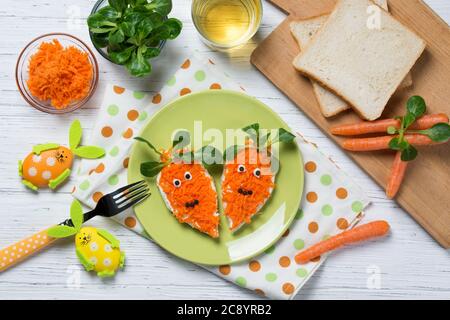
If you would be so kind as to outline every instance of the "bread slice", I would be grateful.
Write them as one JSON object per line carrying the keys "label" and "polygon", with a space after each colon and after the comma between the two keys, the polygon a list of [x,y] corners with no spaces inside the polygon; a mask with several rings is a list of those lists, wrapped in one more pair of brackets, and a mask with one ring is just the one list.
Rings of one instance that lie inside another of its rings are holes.
{"label": "bread slice", "polygon": [[309,44],[294,61],[295,68],[330,89],[349,103],[361,117],[367,120],[374,120],[380,117],[388,101],[413,66],[424,50],[426,45],[423,40],[383,10],[379,11],[380,23],[380,28],[368,28],[369,17],[368,8],[375,5],[371,0],[339,0],[334,10],[326,22]]}
{"label": "bread slice", "polygon": [[[296,40],[301,50],[303,50],[309,43],[318,30],[320,29],[329,17],[327,14],[313,18],[291,22],[290,26],[292,34]],[[315,81],[311,80],[314,92],[318,101],[322,114],[326,117],[332,117],[350,108],[350,106],[341,98],[323,87]],[[413,82],[411,73],[408,73],[407,75],[400,85],[398,89],[403,89],[412,86]],[[375,3],[387,11],[388,11],[388,7],[387,0],[374,0]]]}

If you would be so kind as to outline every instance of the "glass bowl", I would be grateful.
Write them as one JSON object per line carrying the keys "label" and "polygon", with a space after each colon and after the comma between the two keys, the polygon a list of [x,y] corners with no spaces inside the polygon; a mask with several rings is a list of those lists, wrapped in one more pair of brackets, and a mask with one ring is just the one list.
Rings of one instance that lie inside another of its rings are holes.
{"label": "glass bowl", "polygon": [[[50,33],[38,37],[32,40],[22,51],[19,56],[16,66],[16,82],[20,92],[24,99],[33,107],[41,111],[53,114],[62,114],[71,112],[83,106],[92,96],[97,86],[99,74],[98,65],[95,57],[93,53],[85,43],[79,39],[71,35],[63,33]],[[29,76],[29,62],[32,55],[36,53],[39,47],[42,42],[50,42],[54,39],[57,39],[63,47],[72,46],[87,54],[93,70],[93,74],[88,95],[84,99],[73,102],[63,109],[58,109],[52,106],[49,100],[45,101],[41,101],[32,95],[28,87],[27,83]]]}
{"label": "glass bowl", "polygon": [[[113,61],[112,61],[108,55],[108,53],[106,47],[104,48],[98,47],[95,43],[93,39],[93,33],[89,31],[89,35],[91,40],[91,42],[94,47],[102,57],[115,64],[118,64]],[[107,5],[109,5],[108,0],[98,0],[91,11],[91,15],[97,13],[97,11],[106,6]],[[159,42],[158,48],[161,52],[164,47],[166,43],[166,40],[164,40]],[[157,57],[155,58],[150,59],[154,61]]]}

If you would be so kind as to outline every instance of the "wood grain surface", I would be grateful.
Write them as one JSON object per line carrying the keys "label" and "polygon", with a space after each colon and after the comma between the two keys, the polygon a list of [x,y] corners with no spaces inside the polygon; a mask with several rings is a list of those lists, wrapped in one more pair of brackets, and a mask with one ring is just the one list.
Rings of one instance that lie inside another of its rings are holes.
{"label": "wood grain surface", "polygon": [[[382,117],[390,117],[404,114],[406,101],[411,95],[422,95],[427,103],[429,113],[445,112],[450,115],[450,33],[450,29],[446,23],[423,2],[419,0],[390,0],[388,4],[391,12],[395,17],[422,37],[427,43],[427,48],[412,70],[414,86],[410,89],[397,92],[389,102]],[[299,49],[290,32],[289,25],[291,21],[328,13],[334,8],[335,0],[271,0],[291,15],[279,25],[271,35],[264,40],[252,54],[251,62],[300,108],[327,134],[338,144],[343,139],[329,134],[330,125],[355,122],[360,121],[354,112],[350,111],[327,120],[321,114],[309,80],[299,74],[292,66],[292,61],[299,53]],[[420,148],[420,157],[409,166],[406,177],[396,201],[445,248],[450,248],[450,146],[447,144],[435,147]],[[394,157],[392,152],[348,153],[380,186],[385,187]]]}

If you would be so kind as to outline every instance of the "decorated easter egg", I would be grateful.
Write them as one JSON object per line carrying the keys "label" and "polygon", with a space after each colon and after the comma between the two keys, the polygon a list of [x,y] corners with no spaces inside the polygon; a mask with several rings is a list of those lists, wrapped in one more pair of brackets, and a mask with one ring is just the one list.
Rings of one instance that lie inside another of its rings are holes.
{"label": "decorated easter egg", "polygon": [[76,254],[87,271],[95,271],[99,277],[109,277],[114,276],[116,271],[124,266],[125,255],[121,251],[119,246],[120,244],[116,238],[105,230],[91,227],[84,227],[75,235]]}
{"label": "decorated easter egg", "polygon": [[22,167],[22,178],[38,188],[49,186],[51,181],[56,181],[65,172],[71,168],[73,160],[73,152],[66,147],[60,146],[59,147],[40,152],[39,154],[32,152],[23,160]]}

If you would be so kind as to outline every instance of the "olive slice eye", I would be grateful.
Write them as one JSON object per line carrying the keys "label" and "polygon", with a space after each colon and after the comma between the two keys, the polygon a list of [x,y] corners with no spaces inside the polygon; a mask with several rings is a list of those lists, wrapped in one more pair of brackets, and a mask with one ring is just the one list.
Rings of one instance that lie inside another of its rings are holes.
{"label": "olive slice eye", "polygon": [[179,188],[181,185],[181,181],[178,179],[174,179],[173,181],[173,185],[177,188]]}
{"label": "olive slice eye", "polygon": [[239,165],[237,169],[237,171],[241,173],[246,171],[246,169],[244,165]]}
{"label": "olive slice eye", "polygon": [[254,176],[258,178],[262,177],[261,176],[261,170],[258,168],[256,168],[253,172]]}
{"label": "olive slice eye", "polygon": [[192,178],[192,174],[189,172],[185,172],[184,176],[186,180],[191,180]]}

